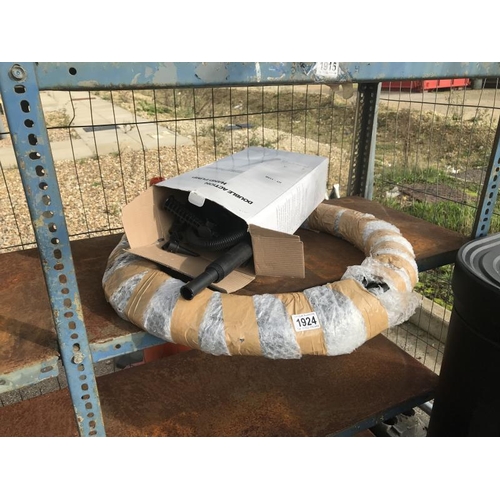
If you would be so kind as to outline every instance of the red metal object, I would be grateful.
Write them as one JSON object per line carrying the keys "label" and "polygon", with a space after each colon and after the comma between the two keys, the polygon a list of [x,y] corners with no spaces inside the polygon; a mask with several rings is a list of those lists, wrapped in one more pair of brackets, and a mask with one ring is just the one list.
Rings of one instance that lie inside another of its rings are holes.
{"label": "red metal object", "polygon": [[151,178],[149,182],[149,186],[152,186],[156,184],[165,180],[165,178],[160,176],[155,177]]}
{"label": "red metal object", "polygon": [[404,81],[382,82],[382,90],[387,90],[396,91],[403,90],[419,92],[446,88],[467,87],[470,83],[470,79],[466,78],[461,78],[457,79],[449,79],[427,80],[410,80]]}

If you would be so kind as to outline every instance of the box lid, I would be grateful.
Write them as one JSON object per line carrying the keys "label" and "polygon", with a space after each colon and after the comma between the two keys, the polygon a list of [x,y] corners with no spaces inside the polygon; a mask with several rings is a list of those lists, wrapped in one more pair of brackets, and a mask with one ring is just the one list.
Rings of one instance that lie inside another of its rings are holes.
{"label": "box lid", "polygon": [[[189,201],[197,206],[202,206],[206,198],[223,206],[249,224],[290,234],[296,231],[311,212],[321,201],[326,190],[326,175],[328,160],[323,157],[257,147],[251,147],[208,165],[161,182],[158,186],[163,186],[189,193]],[[304,183],[305,178],[314,173],[318,174],[316,178]]]}

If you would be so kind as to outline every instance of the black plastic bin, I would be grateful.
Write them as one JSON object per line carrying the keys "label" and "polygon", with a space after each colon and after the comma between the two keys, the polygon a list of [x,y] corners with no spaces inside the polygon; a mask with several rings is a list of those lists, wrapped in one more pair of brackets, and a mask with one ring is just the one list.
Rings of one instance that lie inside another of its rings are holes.
{"label": "black plastic bin", "polygon": [[429,424],[427,436],[500,436],[500,233],[467,243],[459,250],[452,280],[452,286],[455,298],[444,354],[438,387]]}

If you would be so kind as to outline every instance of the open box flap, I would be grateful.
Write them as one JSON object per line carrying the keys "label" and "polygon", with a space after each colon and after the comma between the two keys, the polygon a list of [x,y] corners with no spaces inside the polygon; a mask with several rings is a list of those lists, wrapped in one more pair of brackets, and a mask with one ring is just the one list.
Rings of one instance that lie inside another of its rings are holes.
{"label": "open box flap", "polygon": [[299,236],[274,231],[251,225],[249,229],[251,235],[254,257],[255,269],[256,275],[282,277],[294,277],[305,278],[305,268],[303,244]]}
{"label": "open box flap", "polygon": [[[167,252],[163,250],[158,246],[154,244],[133,249],[129,251],[134,254],[170,268],[187,276],[193,278],[204,272],[206,267],[211,261],[202,257],[195,258]],[[213,288],[216,288],[224,292],[231,293],[236,291],[247,285],[256,278],[252,273],[253,269],[246,270],[244,269],[236,269],[217,284],[213,284]]]}

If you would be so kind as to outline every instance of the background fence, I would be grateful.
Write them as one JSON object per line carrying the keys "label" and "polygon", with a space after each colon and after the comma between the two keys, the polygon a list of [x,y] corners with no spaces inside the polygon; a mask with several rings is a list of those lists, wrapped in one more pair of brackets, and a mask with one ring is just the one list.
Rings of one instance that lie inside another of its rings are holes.
{"label": "background fence", "polygon": [[[396,83],[386,84],[381,96],[378,123],[374,194],[374,199],[386,205],[466,235],[471,235],[500,114],[498,79],[470,83],[469,87],[453,88],[425,92],[413,90],[422,82],[415,82],[412,88],[407,89]],[[411,321],[395,328],[388,336],[435,371],[439,371],[453,298],[451,287],[452,265],[448,265],[420,274],[420,282],[415,289],[429,300]],[[490,232],[500,232],[500,206],[493,211]]]}
{"label": "background fence", "polygon": [[[169,177],[206,164],[250,146],[262,146],[329,157],[328,192],[336,185],[341,196],[346,194],[354,130],[356,92],[350,97],[348,89],[336,91],[324,85],[296,85],[292,86],[81,92],[41,92],[42,100],[70,236],[74,239],[121,232],[121,207],[145,189],[153,176]],[[404,88],[396,83],[384,86],[380,97],[375,165],[374,199],[381,203],[467,235],[471,232],[500,113],[499,81],[485,80],[468,87],[422,92]],[[450,283],[452,265],[421,274],[417,291],[428,299],[427,308],[419,311],[413,320],[387,332],[388,337],[438,373],[453,298]],[[35,241],[5,117],[1,116],[2,122],[0,146],[0,217],[4,224],[0,238],[0,253],[32,247]],[[490,232],[500,232],[500,209],[496,207]]]}

